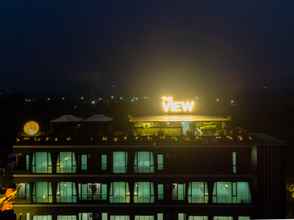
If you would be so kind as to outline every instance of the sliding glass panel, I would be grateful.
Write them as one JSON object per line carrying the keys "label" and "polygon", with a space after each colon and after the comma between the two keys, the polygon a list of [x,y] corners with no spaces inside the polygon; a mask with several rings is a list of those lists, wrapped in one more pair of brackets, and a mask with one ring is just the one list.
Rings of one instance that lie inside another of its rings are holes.
{"label": "sliding glass panel", "polygon": [[87,171],[88,167],[88,154],[82,154],[80,155],[81,161],[81,171]]}
{"label": "sliding glass panel", "polygon": [[134,168],[135,172],[140,173],[150,173],[154,172],[154,163],[153,152],[136,152],[135,155],[134,164]]}
{"label": "sliding glass panel", "polygon": [[103,171],[107,170],[107,169],[108,165],[107,167],[108,162],[107,158],[107,154],[101,154],[101,170],[103,170]]}
{"label": "sliding glass panel", "polygon": [[57,218],[57,220],[77,220],[77,219],[76,215],[58,215]]}
{"label": "sliding glass panel", "polygon": [[38,203],[52,203],[52,186],[50,182],[36,182],[34,183],[33,192],[33,202]]}
{"label": "sliding glass panel", "polygon": [[127,171],[127,152],[113,152],[113,173],[126,173]]}
{"label": "sliding glass panel", "polygon": [[130,216],[126,215],[110,215],[110,220],[130,220]]}
{"label": "sliding glass panel", "polygon": [[75,173],[76,171],[76,164],[75,153],[73,152],[60,152],[58,156],[57,165],[56,169],[57,173]]}
{"label": "sliding glass panel", "polygon": [[16,197],[18,202],[30,202],[31,196],[31,191],[30,184],[28,183],[19,183],[18,185],[19,187],[17,191]]}
{"label": "sliding glass panel", "polygon": [[154,184],[151,182],[136,182],[134,186],[134,202],[137,203],[153,203],[154,201]]}
{"label": "sliding glass panel", "polygon": [[164,200],[164,184],[158,184],[157,187],[157,199],[160,200]]}
{"label": "sliding glass panel", "polygon": [[189,215],[188,220],[208,220],[208,216],[190,216]]}
{"label": "sliding glass panel", "polygon": [[94,220],[93,215],[92,213],[79,213],[78,216],[78,220]]}
{"label": "sliding glass panel", "polygon": [[52,215],[34,215],[33,218],[33,220],[52,220],[53,219]]}
{"label": "sliding glass panel", "polygon": [[47,152],[35,152],[33,153],[32,164],[32,172],[35,173],[52,173],[52,166],[51,153]]}
{"label": "sliding glass panel", "polygon": [[139,215],[141,216],[137,215],[135,216],[135,220],[155,220],[154,216],[147,216]]}
{"label": "sliding glass panel", "polygon": [[162,154],[157,154],[157,170],[161,171],[162,170],[164,169],[164,155]]}
{"label": "sliding glass panel", "polygon": [[233,217],[229,216],[215,216],[214,215],[213,220],[233,220]]}
{"label": "sliding glass panel", "polygon": [[216,182],[215,184],[214,182],[213,195],[213,202],[216,203],[250,203],[251,201],[251,196],[249,184],[248,182]]}
{"label": "sliding glass panel", "polygon": [[171,186],[173,186],[172,191],[172,199],[175,200],[181,200],[181,201],[185,200],[185,193],[186,195],[185,184],[183,183],[175,183]]}
{"label": "sliding glass panel", "polygon": [[240,216],[239,215],[238,220],[250,220],[250,217],[248,216]]}
{"label": "sliding glass panel", "polygon": [[57,186],[57,190],[56,195],[57,202],[64,203],[73,203],[77,202],[76,184],[73,182],[59,182]]}
{"label": "sliding glass panel", "polygon": [[79,199],[82,200],[106,200],[107,198],[107,184],[95,183],[79,183]]}
{"label": "sliding glass panel", "polygon": [[207,183],[205,182],[191,182],[189,183],[188,196],[188,202],[191,203],[208,203],[208,190]]}
{"label": "sliding glass panel", "polygon": [[129,186],[127,182],[113,182],[111,183],[110,192],[110,203],[129,203],[130,201],[130,197]]}

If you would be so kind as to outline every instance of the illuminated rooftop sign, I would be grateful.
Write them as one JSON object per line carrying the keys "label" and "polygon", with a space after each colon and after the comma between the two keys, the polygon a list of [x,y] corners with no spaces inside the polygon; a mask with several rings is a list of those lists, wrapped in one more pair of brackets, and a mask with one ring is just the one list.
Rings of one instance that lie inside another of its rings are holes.
{"label": "illuminated rooftop sign", "polygon": [[171,112],[175,113],[186,112],[192,112],[194,105],[194,101],[174,101],[174,98],[171,96],[165,96],[161,97],[162,101],[162,105],[164,112]]}

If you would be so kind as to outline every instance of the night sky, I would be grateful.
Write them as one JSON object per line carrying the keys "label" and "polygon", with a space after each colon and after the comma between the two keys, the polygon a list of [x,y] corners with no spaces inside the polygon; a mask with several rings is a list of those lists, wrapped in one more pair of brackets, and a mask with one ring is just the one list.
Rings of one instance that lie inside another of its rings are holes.
{"label": "night sky", "polygon": [[111,94],[115,92],[138,94],[154,94],[167,93],[172,94],[239,91],[267,86],[280,89],[290,88],[294,82],[293,70],[294,28],[294,0],[237,0],[227,1],[213,0],[184,0],[180,1],[140,0],[135,1],[119,0],[85,0],[81,1],[53,0],[10,0],[0,2],[0,46],[1,50],[0,69],[0,88],[29,92],[39,92],[72,93],[86,90]]}

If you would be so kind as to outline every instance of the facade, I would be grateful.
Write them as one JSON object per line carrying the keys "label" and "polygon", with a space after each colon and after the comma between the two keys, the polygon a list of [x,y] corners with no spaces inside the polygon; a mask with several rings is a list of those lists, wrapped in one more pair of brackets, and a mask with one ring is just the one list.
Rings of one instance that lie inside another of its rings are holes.
{"label": "facade", "polygon": [[[139,117],[130,117],[130,129],[123,135],[118,136],[83,133],[85,126],[82,121],[78,122],[80,130],[71,136],[63,136],[53,131],[36,132],[33,136],[20,135],[14,147],[17,158],[17,164],[13,177],[19,188],[14,209],[17,215],[17,219],[26,220],[170,220],[246,220],[252,218],[282,218],[285,214],[284,208],[285,186],[281,172],[283,168],[283,143],[265,135],[248,133],[231,127],[231,118],[214,116],[174,115]],[[69,126],[76,126],[72,121]]]}

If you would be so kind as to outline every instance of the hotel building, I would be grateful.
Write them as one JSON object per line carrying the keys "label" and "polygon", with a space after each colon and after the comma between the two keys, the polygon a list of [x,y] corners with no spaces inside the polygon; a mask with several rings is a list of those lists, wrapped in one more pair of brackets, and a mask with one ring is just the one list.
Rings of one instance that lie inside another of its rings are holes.
{"label": "hotel building", "polygon": [[17,164],[13,177],[19,188],[14,208],[18,220],[246,220],[252,218],[284,218],[285,184],[283,180],[283,143],[264,134],[253,134],[232,126],[231,117],[219,117],[176,113],[148,116],[130,116],[127,132],[115,133],[112,128],[113,119],[102,115],[94,115],[89,118],[83,119],[70,115],[65,115],[50,122],[50,126],[45,130],[33,121],[26,123],[24,131],[20,132],[13,147],[17,157]]}

